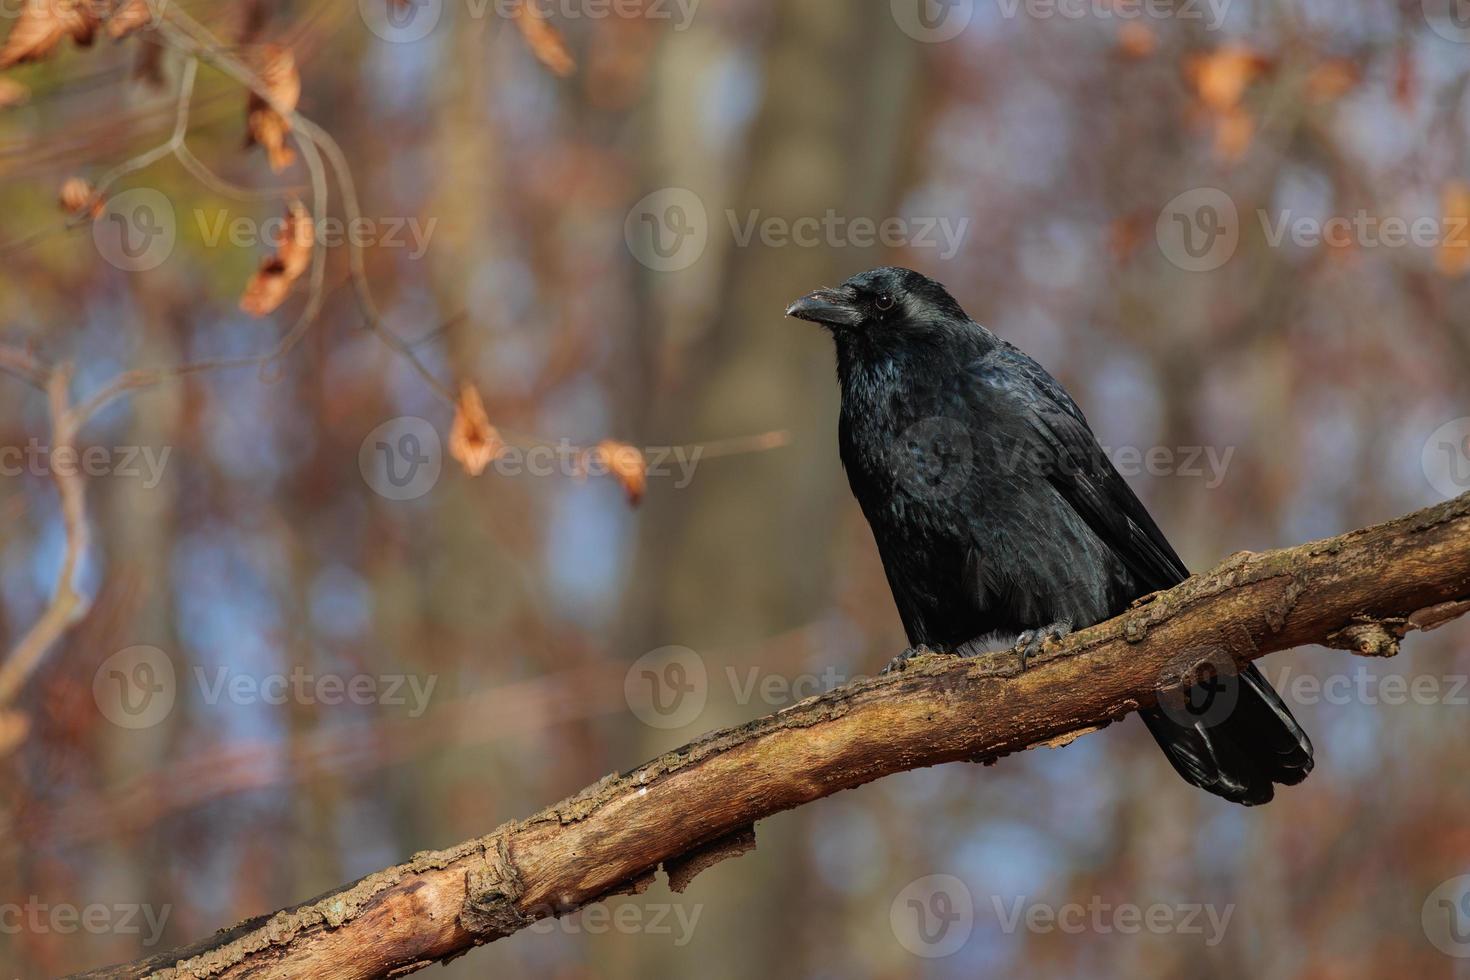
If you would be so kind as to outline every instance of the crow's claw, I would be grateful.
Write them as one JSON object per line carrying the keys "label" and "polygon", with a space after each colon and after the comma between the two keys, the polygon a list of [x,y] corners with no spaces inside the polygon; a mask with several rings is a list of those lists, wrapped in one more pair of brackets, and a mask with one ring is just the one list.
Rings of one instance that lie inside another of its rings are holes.
{"label": "crow's claw", "polygon": [[1060,641],[1072,631],[1071,623],[1060,621],[1037,630],[1029,629],[1022,632],[1018,637],[1012,649],[1018,655],[1022,671],[1027,669],[1029,658],[1043,648],[1048,640]]}
{"label": "crow's claw", "polygon": [[900,672],[904,670],[909,660],[916,657],[937,652],[921,644],[907,649],[901,654],[893,659],[880,671],[880,675]]}

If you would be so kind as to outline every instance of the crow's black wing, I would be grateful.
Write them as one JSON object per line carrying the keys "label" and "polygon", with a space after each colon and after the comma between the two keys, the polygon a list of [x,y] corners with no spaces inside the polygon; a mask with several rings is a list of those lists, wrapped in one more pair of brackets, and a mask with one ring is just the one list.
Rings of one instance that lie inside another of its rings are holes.
{"label": "crow's black wing", "polygon": [[[1102,452],[1080,409],[1065,391],[1039,364],[1012,346],[1003,343],[976,363],[975,374],[998,402],[1004,423],[1019,428],[1019,437],[1033,446],[1051,484],[1145,590],[1169,588],[1188,577],[1187,569],[1136,496]],[[1139,712],[1175,768],[1188,782],[1230,800],[1247,805],[1268,802],[1274,794],[1273,783],[1296,784],[1313,769],[1312,743],[1280,698],[1251,663],[1240,670],[1233,708],[1224,718],[1212,721],[1150,707]]]}
{"label": "crow's black wing", "polygon": [[1061,385],[1034,360],[1004,341],[971,367],[976,379],[987,387],[989,397],[1004,399],[1008,421],[1026,428],[1020,436],[1038,450],[1035,457],[1050,483],[1137,580],[1144,593],[1171,587],[1189,577],[1189,572],[1141,502],[1104,454],[1080,409]]}

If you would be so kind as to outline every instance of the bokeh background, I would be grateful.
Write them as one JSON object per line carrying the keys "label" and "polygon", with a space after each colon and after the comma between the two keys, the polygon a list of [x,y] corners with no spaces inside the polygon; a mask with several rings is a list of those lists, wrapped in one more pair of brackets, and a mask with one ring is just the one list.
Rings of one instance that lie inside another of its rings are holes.
{"label": "bokeh background", "polygon": [[[1065,383],[1191,567],[1377,522],[1470,488],[1469,216],[1470,22],[1453,2],[838,0],[556,0],[530,30],[495,0],[183,3],[240,60],[289,49],[300,75],[299,109],[339,141],[368,222],[362,269],[386,324],[438,385],[363,321],[345,243],[326,250],[321,313],[275,369],[223,368],[139,388],[94,416],[77,444],[106,447],[111,469],[85,481],[91,540],[77,583],[91,604],[20,689],[0,763],[0,976],[41,977],[128,959],[311,896],[412,854],[480,834],[714,728],[739,723],[881,665],[905,645],[873,543],[838,465],[830,340],[781,312],[795,296],[876,264],[906,264],[943,280],[973,316],[1040,359]],[[1264,809],[1239,809],[1184,785],[1137,722],[983,767],[956,764],[890,778],[761,822],[756,851],[705,871],[682,896],[660,883],[609,918],[575,915],[472,952],[438,975],[585,977],[1470,977],[1432,897],[1460,898],[1470,865],[1470,631],[1455,622],[1382,662],[1305,649],[1263,663],[1317,743],[1318,771]],[[260,148],[245,148],[247,93],[235,79],[201,65],[188,117],[188,147],[229,186],[204,182],[169,155],[112,185],[162,194],[174,240],[155,267],[132,272],[109,243],[119,212],[67,216],[56,200],[64,178],[89,180],[169,138],[185,59],[158,30],[6,69],[25,88],[0,115],[0,343],[74,366],[78,400],[123,371],[270,352],[292,328],[311,292],[304,277],[271,316],[242,312],[240,294],[272,246],[258,230],[311,181],[302,159],[275,173]],[[67,534],[45,465],[0,476],[0,651],[19,643],[52,595]],[[539,475],[495,465],[473,478],[447,453],[455,393],[464,381],[481,391],[489,419],[515,447],[623,442],[669,457],[634,510],[616,479],[579,475],[576,450]],[[50,440],[46,397],[0,375],[0,448]],[[329,705],[315,686],[268,698],[258,686],[293,673],[370,684],[371,696]],[[636,693],[671,657],[688,667],[689,698],[665,714]],[[173,672],[143,723],[119,708],[120,685]],[[973,909],[937,939],[904,918],[915,895],[932,910]],[[380,464],[398,450],[438,472],[400,494]],[[97,930],[27,910],[97,907]],[[1128,917],[1159,905],[1164,929]],[[344,217],[338,174],[326,207]],[[225,215],[245,236],[211,235]],[[1343,217],[1329,243],[1311,229]],[[1425,234],[1394,240],[1394,220]]]}

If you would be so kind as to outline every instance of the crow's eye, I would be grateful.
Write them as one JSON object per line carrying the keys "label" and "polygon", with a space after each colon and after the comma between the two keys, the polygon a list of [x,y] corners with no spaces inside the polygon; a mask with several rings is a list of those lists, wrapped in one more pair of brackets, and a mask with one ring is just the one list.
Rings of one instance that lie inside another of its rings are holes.
{"label": "crow's eye", "polygon": [[884,293],[879,295],[875,301],[876,308],[881,311],[887,311],[893,308],[894,304],[894,299],[892,295],[888,293]]}

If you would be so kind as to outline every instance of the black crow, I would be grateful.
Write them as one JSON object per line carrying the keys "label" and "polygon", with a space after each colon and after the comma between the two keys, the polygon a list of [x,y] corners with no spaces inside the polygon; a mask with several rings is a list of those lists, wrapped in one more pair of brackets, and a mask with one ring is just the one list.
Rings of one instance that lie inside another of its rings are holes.
{"label": "black crow", "polygon": [[[1032,358],[969,318],[941,284],[908,269],[882,268],[858,274],[837,288],[818,290],[792,304],[786,314],[823,325],[834,336],[841,395],[839,449],[851,488],[871,527],[911,648],[889,668],[922,651],[970,652],[987,639],[1016,637],[1022,662],[1047,639],[1114,617],[1139,597],[1180,584],[1190,574],[1153,520],[1100,448],[1082,412],[1061,385]],[[1228,800],[1248,805],[1270,801],[1274,783],[1298,784],[1313,768],[1312,745],[1285,705],[1252,664],[1231,680],[1233,701],[1224,717],[1151,706],[1140,715],[1183,779]]]}

